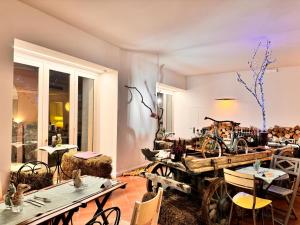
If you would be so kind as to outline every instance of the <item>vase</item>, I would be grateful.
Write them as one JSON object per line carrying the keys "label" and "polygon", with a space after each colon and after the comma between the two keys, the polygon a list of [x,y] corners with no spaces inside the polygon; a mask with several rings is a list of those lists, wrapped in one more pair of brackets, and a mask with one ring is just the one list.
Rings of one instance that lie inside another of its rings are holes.
{"label": "vase", "polygon": [[268,143],[268,132],[263,131],[259,133],[259,145],[264,146],[266,146]]}

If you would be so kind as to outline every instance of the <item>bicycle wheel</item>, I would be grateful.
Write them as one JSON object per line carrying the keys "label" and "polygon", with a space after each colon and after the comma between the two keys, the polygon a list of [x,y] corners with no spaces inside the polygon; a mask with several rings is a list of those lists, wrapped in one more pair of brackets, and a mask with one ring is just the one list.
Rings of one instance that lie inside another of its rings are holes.
{"label": "bicycle wheel", "polygon": [[247,154],[248,152],[248,145],[245,139],[242,138],[238,138],[236,142],[235,141],[234,149],[233,149],[235,154]]}
{"label": "bicycle wheel", "polygon": [[211,138],[207,138],[203,143],[201,149],[202,155],[204,158],[215,157],[220,157],[222,156],[222,152],[221,145],[215,140]]}

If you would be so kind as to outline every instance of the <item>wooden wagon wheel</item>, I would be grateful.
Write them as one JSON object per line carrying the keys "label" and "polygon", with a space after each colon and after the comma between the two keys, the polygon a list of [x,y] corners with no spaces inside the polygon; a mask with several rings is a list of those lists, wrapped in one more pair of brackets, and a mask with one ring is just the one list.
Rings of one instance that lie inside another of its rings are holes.
{"label": "wooden wagon wheel", "polygon": [[206,189],[205,188],[204,195],[202,201],[202,210],[204,221],[206,225],[226,225],[228,222],[229,213],[231,204],[231,199],[227,196],[225,187],[225,183],[224,179],[220,178],[216,178],[215,180],[210,183]]}
{"label": "wooden wagon wheel", "polygon": [[[174,177],[174,173],[173,169],[163,164],[159,163],[152,167],[152,169],[148,172],[150,173],[158,175],[164,177],[168,177],[173,179]],[[147,179],[146,186],[148,192],[149,192],[153,191],[153,185],[151,180]]]}

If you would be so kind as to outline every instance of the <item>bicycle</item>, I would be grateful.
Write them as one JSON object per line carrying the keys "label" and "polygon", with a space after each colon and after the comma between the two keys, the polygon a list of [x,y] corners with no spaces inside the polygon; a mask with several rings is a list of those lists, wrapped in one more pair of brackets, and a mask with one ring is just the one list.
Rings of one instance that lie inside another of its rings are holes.
{"label": "bicycle", "polygon": [[[207,156],[219,157],[223,156],[225,154],[238,154],[243,153],[247,154],[248,152],[248,145],[245,139],[239,136],[239,133],[234,129],[240,125],[240,124],[230,120],[218,121],[209,117],[205,117],[204,120],[210,119],[209,120],[213,121],[213,130],[212,134],[206,134],[206,138],[203,143],[201,147],[202,156],[205,158],[209,157]],[[222,123],[230,123],[232,127],[232,131],[229,144],[226,144],[223,139],[219,134],[218,130],[219,126]]]}

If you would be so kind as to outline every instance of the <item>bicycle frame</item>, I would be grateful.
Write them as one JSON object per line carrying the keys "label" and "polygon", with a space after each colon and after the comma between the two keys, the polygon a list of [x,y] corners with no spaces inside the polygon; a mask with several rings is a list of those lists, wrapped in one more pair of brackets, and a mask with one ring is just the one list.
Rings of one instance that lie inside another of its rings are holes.
{"label": "bicycle frame", "polygon": [[[238,133],[234,130],[238,123],[236,123],[232,121],[217,121],[213,120],[214,124],[214,128],[213,135],[208,137],[216,141],[220,144],[221,148],[222,155],[224,152],[225,149],[225,152],[230,153],[234,150],[235,143],[238,139]],[[230,140],[230,144],[228,145],[224,142],[223,138],[219,135],[218,128],[219,128],[219,124],[223,122],[231,122],[232,126],[232,131]],[[212,119],[210,118],[209,118],[207,119]]]}

